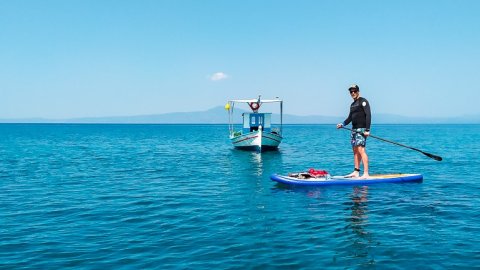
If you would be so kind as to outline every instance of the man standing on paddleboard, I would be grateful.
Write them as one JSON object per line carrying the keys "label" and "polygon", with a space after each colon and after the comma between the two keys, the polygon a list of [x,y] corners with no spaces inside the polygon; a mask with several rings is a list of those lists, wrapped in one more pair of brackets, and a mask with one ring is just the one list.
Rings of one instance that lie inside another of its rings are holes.
{"label": "man standing on paddleboard", "polygon": [[359,177],[360,173],[360,163],[363,163],[364,172],[361,178],[369,178],[369,165],[368,156],[365,150],[367,137],[370,135],[371,113],[369,102],[364,98],[360,96],[360,90],[358,85],[353,84],[348,89],[354,101],[350,106],[350,113],[343,123],[337,124],[337,129],[345,126],[352,122],[351,143],[354,155],[354,171],[345,177]]}

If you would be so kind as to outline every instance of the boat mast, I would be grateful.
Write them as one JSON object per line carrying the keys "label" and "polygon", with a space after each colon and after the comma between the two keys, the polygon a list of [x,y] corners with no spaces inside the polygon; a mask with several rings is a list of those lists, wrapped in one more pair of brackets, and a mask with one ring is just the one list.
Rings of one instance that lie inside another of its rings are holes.
{"label": "boat mast", "polygon": [[280,133],[283,137],[283,101],[280,101]]}
{"label": "boat mast", "polygon": [[229,114],[229,129],[230,135],[232,135],[234,131],[233,124],[233,115],[235,102],[231,101],[230,102],[231,105],[228,112]]}

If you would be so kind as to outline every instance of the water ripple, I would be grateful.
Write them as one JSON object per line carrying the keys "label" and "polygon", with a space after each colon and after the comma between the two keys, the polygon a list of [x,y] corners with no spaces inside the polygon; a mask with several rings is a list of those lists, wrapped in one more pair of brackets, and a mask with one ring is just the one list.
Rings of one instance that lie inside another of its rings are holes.
{"label": "water ripple", "polygon": [[[470,268],[480,264],[478,235],[480,231],[479,196],[480,184],[472,172],[480,170],[480,163],[476,158],[480,146],[476,139],[480,130],[479,126],[377,126],[379,135],[433,151],[446,158],[442,163],[432,161],[418,153],[369,140],[369,151],[373,172],[422,172],[426,178],[423,184],[379,185],[368,187],[290,188],[274,184],[268,177],[272,172],[288,172],[312,167],[329,169],[333,174],[351,171],[351,151],[348,144],[348,135],[327,126],[286,126],[286,138],[279,151],[259,154],[233,150],[228,143],[226,126],[150,125],[0,125],[0,221],[0,269],[49,269],[64,268],[87,269],[205,269],[210,268],[233,269],[245,268],[268,269],[358,269],[416,269]],[[420,128],[424,136],[421,141],[415,136]],[[449,134],[453,136],[437,137],[432,134]]]}

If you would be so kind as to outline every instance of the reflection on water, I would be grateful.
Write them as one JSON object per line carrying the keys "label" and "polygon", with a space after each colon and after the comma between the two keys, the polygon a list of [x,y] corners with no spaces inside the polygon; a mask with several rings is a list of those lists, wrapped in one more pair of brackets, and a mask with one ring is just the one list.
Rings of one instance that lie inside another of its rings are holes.
{"label": "reflection on water", "polygon": [[255,170],[257,176],[261,176],[268,177],[273,173],[279,170],[278,164],[282,164],[282,151],[268,151],[263,153],[254,152],[250,153],[250,162]]}
{"label": "reflection on water", "polygon": [[240,168],[248,173],[252,173],[257,176],[268,176],[272,173],[278,170],[278,164],[281,164],[282,160],[282,156],[280,151],[272,151],[264,152],[248,151],[233,149],[231,151],[232,158],[227,161],[232,163],[232,168]]}
{"label": "reflection on water", "polygon": [[262,153],[255,152],[251,152],[253,153],[250,153],[250,160],[253,165],[254,165],[253,167],[257,175],[259,176],[263,174],[263,168],[262,157]]}
{"label": "reflection on water", "polygon": [[362,263],[356,262],[356,264],[372,264],[374,261],[373,255],[370,251],[372,247],[372,234],[368,230],[368,186],[361,187],[354,187],[353,192],[350,197],[349,207],[345,210],[349,211],[349,215],[346,220],[347,224],[345,227],[349,240],[348,256],[352,259],[367,259]]}
{"label": "reflection on water", "polygon": [[[333,187],[299,187],[276,184],[272,190],[278,192],[283,191],[291,191],[302,194],[309,198],[308,203],[308,209],[315,212],[319,211],[321,214],[310,217],[318,220],[327,227],[315,227],[316,230],[329,230],[329,228],[337,232],[333,248],[335,254],[332,258],[333,265],[345,265],[350,267],[375,268],[375,256],[374,251],[377,243],[370,228],[369,219],[369,200],[368,196],[369,190],[368,186],[361,186],[350,187],[346,189],[342,187],[337,189]],[[343,197],[343,207],[331,202],[340,197]],[[332,216],[339,215],[338,219],[333,218],[325,219],[325,216]],[[334,209],[324,210],[331,205],[335,205]]]}

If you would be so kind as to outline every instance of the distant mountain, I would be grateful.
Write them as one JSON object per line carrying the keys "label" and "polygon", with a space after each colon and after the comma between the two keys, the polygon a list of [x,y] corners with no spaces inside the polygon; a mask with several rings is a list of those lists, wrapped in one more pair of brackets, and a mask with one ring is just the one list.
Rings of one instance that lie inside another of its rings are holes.
{"label": "distant mountain", "polygon": [[219,124],[228,122],[228,115],[223,107],[216,107],[206,111],[190,112],[180,112],[160,114],[129,116],[98,117],[82,118],[58,119],[31,118],[25,119],[0,119],[0,123],[99,123],[122,124],[154,124],[158,123],[165,124],[195,124],[199,123],[206,124]]}
{"label": "distant mountain", "polygon": [[[127,116],[104,117],[57,119],[29,118],[27,119],[0,119],[0,123],[99,123],[122,124],[224,124],[228,123],[228,115],[224,108],[220,106],[205,111],[189,112],[180,112],[149,115]],[[411,117],[389,114],[373,114],[373,120],[375,124],[466,124],[480,124],[480,115],[472,115],[453,117],[449,118],[441,117],[436,118],[432,117]],[[344,120],[345,116],[328,116],[318,115],[302,116],[287,114],[283,114],[283,123],[288,124],[333,124],[338,123]],[[234,123],[241,123],[241,114],[247,111],[235,108]],[[278,123],[280,118],[278,114],[272,114],[272,121]]]}

